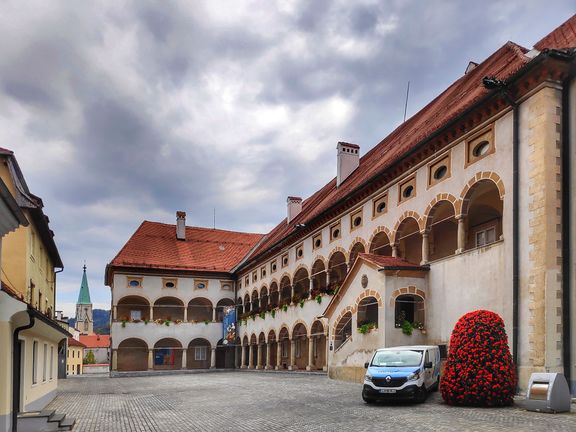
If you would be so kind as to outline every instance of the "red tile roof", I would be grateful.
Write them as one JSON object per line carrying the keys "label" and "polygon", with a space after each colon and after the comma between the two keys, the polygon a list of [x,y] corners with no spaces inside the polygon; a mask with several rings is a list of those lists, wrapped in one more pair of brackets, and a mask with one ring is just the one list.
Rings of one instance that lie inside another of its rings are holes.
{"label": "red tile roof", "polygon": [[86,346],[84,347],[91,348],[105,348],[110,347],[110,335],[94,335],[80,335],[80,342]]}
{"label": "red tile roof", "polygon": [[73,346],[77,347],[86,348],[86,345],[85,345],[79,341],[73,338],[69,337],[68,340],[68,346]]}
{"label": "red tile roof", "polygon": [[508,42],[471,71],[463,76],[416,114],[400,126],[362,157],[358,168],[337,188],[335,178],[303,202],[302,212],[287,225],[286,218],[270,232],[250,256],[255,258],[291,233],[297,224],[306,224],[352,192],[368,182],[371,178],[384,172],[409,152],[464,111],[471,107],[489,92],[482,84],[483,77],[492,75],[503,81],[512,75],[531,60],[525,54],[528,50],[512,42]]}
{"label": "red tile roof", "polygon": [[407,269],[428,270],[428,267],[416,264],[409,262],[402,258],[387,256],[382,256],[371,254],[361,253],[357,256],[366,260],[376,265],[382,269]]}
{"label": "red tile roof", "polygon": [[541,51],[547,48],[550,49],[555,49],[572,48],[576,47],[576,14],[575,14],[557,28],[547,35],[534,45],[535,48]]}
{"label": "red tile roof", "polygon": [[144,221],[109,265],[116,267],[138,267],[215,272],[230,272],[247,254],[263,236],[262,234],[245,233],[196,227],[186,227],[186,241],[176,239],[176,225]]}

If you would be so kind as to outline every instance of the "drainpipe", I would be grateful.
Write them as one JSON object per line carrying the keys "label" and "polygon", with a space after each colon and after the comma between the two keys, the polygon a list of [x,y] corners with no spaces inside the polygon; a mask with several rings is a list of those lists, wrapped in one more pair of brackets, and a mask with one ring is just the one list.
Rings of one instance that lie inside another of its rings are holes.
{"label": "drainpipe", "polygon": [[570,289],[572,284],[571,277],[571,264],[572,260],[571,239],[571,204],[572,206],[571,181],[570,127],[570,86],[573,77],[571,76],[563,81],[562,92],[562,136],[561,159],[562,163],[561,170],[562,174],[561,181],[562,195],[561,199],[562,207],[561,221],[562,231],[562,323],[563,332],[562,337],[564,374],[570,386],[571,393],[574,391],[571,381],[571,319],[570,302],[571,296]]}
{"label": "drainpipe", "polygon": [[17,432],[18,425],[17,427],[18,412],[20,407],[19,404],[21,384],[21,376],[20,372],[21,368],[21,353],[18,345],[20,332],[34,327],[35,319],[30,310],[26,310],[30,319],[29,324],[16,328],[13,333],[12,351],[12,432]]}
{"label": "drainpipe", "polygon": [[[54,314],[56,310],[56,288],[57,274],[63,272],[64,268],[63,267],[61,268],[58,269],[60,270],[54,271],[54,277],[53,296],[53,303],[54,311],[53,310]],[[53,316],[49,317],[52,319],[55,317]]]}

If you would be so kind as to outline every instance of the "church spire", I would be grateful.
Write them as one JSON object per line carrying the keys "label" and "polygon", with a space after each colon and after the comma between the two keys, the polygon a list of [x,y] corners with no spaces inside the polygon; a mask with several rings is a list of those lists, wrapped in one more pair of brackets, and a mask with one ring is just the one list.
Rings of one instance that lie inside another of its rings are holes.
{"label": "church spire", "polygon": [[91,302],[88,284],[86,272],[86,265],[84,265],[83,268],[83,275],[80,290],[78,299],[77,304],[91,304]]}

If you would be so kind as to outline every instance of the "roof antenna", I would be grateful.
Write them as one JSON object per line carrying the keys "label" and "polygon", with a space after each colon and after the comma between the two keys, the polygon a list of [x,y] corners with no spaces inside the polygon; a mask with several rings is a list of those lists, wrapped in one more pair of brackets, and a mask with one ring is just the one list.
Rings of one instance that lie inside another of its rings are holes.
{"label": "roof antenna", "polygon": [[409,95],[410,85],[410,81],[408,81],[407,86],[407,88],[405,102],[404,117],[403,122],[407,121],[406,120],[407,108]]}

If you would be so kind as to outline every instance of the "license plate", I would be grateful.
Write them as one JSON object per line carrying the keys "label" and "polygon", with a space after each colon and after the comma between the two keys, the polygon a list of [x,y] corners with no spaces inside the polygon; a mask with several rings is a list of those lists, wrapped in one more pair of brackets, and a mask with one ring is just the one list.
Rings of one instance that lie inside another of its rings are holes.
{"label": "license plate", "polygon": [[382,393],[396,393],[396,389],[380,389],[379,392]]}

